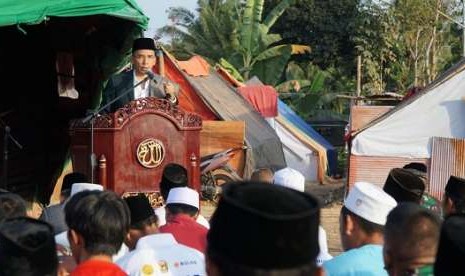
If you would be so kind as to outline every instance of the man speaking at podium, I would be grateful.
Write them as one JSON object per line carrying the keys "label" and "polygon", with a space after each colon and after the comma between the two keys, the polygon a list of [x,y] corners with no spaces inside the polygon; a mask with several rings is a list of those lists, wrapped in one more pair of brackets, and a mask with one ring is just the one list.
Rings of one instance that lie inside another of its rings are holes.
{"label": "man speaking at podium", "polygon": [[[104,110],[108,112],[114,112],[126,104],[133,100],[150,96],[160,98],[164,98],[175,104],[179,103],[177,97],[178,89],[172,82],[162,77],[157,75],[152,79],[153,75],[151,70],[156,65],[155,45],[154,40],[150,38],[139,38],[134,40],[132,51],[132,62],[133,70],[125,72],[112,76],[109,80],[103,92],[102,97],[101,107],[118,97],[123,93],[128,92]],[[146,82],[138,83],[146,79]],[[146,77],[151,74],[150,79]]]}

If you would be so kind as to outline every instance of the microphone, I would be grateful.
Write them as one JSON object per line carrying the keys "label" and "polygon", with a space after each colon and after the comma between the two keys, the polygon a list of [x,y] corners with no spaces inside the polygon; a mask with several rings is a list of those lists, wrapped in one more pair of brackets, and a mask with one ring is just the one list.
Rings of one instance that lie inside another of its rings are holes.
{"label": "microphone", "polygon": [[155,74],[151,71],[149,69],[146,73],[147,77],[151,80],[155,82],[155,84],[158,84],[158,81]]}

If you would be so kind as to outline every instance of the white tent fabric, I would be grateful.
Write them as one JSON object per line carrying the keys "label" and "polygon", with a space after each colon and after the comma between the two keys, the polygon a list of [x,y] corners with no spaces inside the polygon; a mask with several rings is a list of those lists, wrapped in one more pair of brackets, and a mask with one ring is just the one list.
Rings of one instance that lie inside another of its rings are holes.
{"label": "white tent fabric", "polygon": [[409,104],[398,109],[393,112],[385,118],[357,134],[352,142],[352,154],[366,156],[381,156],[415,158],[431,158],[431,143],[432,137],[465,138],[465,94],[465,70],[462,70],[449,79],[433,88],[429,91],[417,98]]}
{"label": "white tent fabric", "polygon": [[314,155],[312,149],[311,149],[301,142],[290,132],[286,129],[278,122],[272,118],[265,118],[268,122],[275,130],[282,143],[283,147],[284,154],[287,166],[298,171],[303,174],[307,181],[318,181],[318,157]]}

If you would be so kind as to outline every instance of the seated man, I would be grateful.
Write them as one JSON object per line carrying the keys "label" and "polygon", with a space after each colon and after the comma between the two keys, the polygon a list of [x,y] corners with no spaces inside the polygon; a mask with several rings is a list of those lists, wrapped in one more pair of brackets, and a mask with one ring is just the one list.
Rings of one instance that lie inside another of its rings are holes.
{"label": "seated man", "polygon": [[195,190],[185,187],[180,188],[174,188],[170,190],[167,201],[166,210],[167,212],[166,217],[167,223],[159,228],[160,233],[171,233],[180,244],[183,244],[204,253],[206,246],[206,236],[208,229],[196,222],[196,219],[199,213],[199,195]]}
{"label": "seated man", "polygon": [[264,275],[282,276],[323,275],[322,269],[316,265],[316,259],[319,251],[318,244],[318,228],[320,216],[320,208],[316,198],[308,194],[275,185],[265,185],[261,182],[239,182],[235,183],[225,184],[218,206],[211,220],[211,226],[208,236],[208,243],[206,257],[207,272],[209,276]]}
{"label": "seated man", "polygon": [[121,73],[110,78],[103,92],[102,97],[101,108],[105,105],[129,90],[132,90],[105,109],[108,112],[114,112],[126,104],[135,99],[147,97],[166,98],[174,104],[178,103],[177,97],[178,89],[173,83],[166,79],[159,77],[157,81],[147,80],[134,88],[135,85],[147,78],[147,72],[151,72],[156,63],[156,57],[155,53],[156,49],[154,40],[150,38],[139,38],[134,40],[132,50],[132,62],[133,70]]}
{"label": "seated man", "polygon": [[454,176],[450,176],[450,177],[445,188],[445,192],[443,197],[443,210],[445,216],[453,214],[465,214],[465,179],[458,177]]}
{"label": "seated man", "polygon": [[8,219],[0,223],[0,275],[9,275],[13,276],[28,275],[57,276],[58,263],[52,226],[44,222],[30,218],[22,217],[17,217]]}
{"label": "seated man", "polygon": [[434,275],[438,276],[465,275],[465,268],[464,264],[465,256],[465,214],[455,214],[447,217],[442,226],[441,231],[436,259],[434,266]]}
{"label": "seated man", "polygon": [[389,213],[385,227],[385,241],[383,251],[385,267],[390,275],[421,275],[425,272],[433,273],[433,267],[438,246],[441,221],[437,215],[417,204],[405,202],[400,204]]}
{"label": "seated man", "polygon": [[130,252],[116,262],[128,275],[169,275],[173,276],[198,275],[206,275],[205,270],[205,259],[203,254],[197,250],[178,243],[175,239],[172,234],[166,233],[162,234],[154,234],[141,237],[137,243],[135,250]]}
{"label": "seated man", "polygon": [[129,229],[130,214],[127,206],[123,200],[113,192],[109,191],[82,191],[72,196],[65,206],[65,218],[69,228],[68,233],[69,240],[73,257],[78,265],[71,273],[71,275],[127,275],[118,266],[112,263],[112,256],[118,252]]}
{"label": "seated man", "polygon": [[397,204],[394,199],[381,189],[373,184],[362,182],[357,182],[352,188],[344,202],[340,216],[340,232],[342,245],[345,252],[322,264],[328,275],[387,275],[384,266],[382,250],[384,239],[383,233],[386,220],[388,214]]}
{"label": "seated man", "polygon": [[[162,177],[160,184],[160,193],[162,197],[165,204],[167,200],[169,192],[172,188],[183,187],[188,187],[188,177],[186,168],[178,164],[174,163],[170,163],[165,166],[163,170]],[[155,213],[157,216],[159,221],[158,226],[162,226],[166,224],[166,210],[164,205],[155,209]],[[208,229],[209,227],[209,222],[199,213],[195,221]]]}
{"label": "seated man", "polygon": [[124,198],[124,200],[129,207],[130,215],[130,226],[129,231],[126,237],[124,242],[129,249],[130,250],[134,250],[139,239],[145,236],[157,233],[158,232],[158,228],[157,224],[158,220],[150,203],[147,197],[143,193],[138,195]]}

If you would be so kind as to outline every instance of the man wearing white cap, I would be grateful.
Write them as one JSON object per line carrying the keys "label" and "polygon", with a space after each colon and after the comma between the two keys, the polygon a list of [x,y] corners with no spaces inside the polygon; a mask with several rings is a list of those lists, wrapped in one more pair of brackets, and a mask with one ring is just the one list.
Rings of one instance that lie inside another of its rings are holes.
{"label": "man wearing white cap", "polygon": [[340,230],[341,240],[343,248],[346,252],[323,264],[326,271],[327,275],[388,275],[384,267],[382,248],[384,236],[383,235],[384,227],[388,214],[397,204],[395,200],[380,188],[372,184],[364,182],[357,182],[351,190],[348,195],[341,210],[340,221]]}
{"label": "man wearing white cap", "polygon": [[[273,184],[285,187],[299,191],[304,193],[305,187],[305,177],[298,171],[291,168],[287,167],[276,172],[273,177]],[[322,265],[322,263],[329,260],[333,258],[328,252],[327,237],[326,232],[323,227],[319,224],[318,231],[318,239],[320,251],[317,260],[317,265]]]}
{"label": "man wearing white cap", "polygon": [[139,275],[169,275],[173,276],[178,275],[206,275],[205,268],[205,259],[203,254],[197,250],[181,244],[177,243],[172,234],[165,233],[163,234],[154,234],[145,236],[139,239],[135,249],[117,261],[117,263],[127,274],[132,276]]}
{"label": "man wearing white cap", "polygon": [[168,195],[166,207],[166,217],[167,223],[159,228],[159,233],[170,233],[175,237],[176,241],[180,243],[198,250],[204,254],[206,247],[206,235],[209,230],[195,221],[199,213],[199,194],[195,190],[185,187],[181,187],[179,188],[172,188]]}

